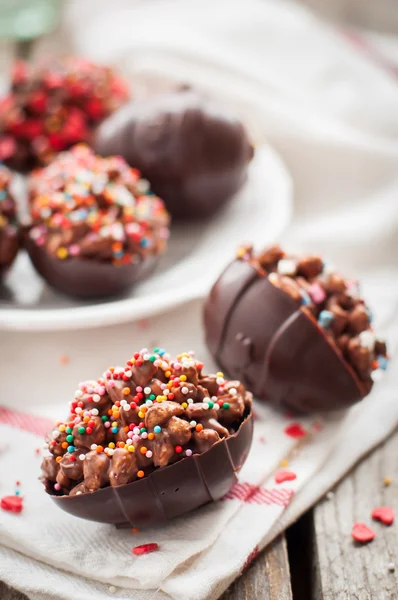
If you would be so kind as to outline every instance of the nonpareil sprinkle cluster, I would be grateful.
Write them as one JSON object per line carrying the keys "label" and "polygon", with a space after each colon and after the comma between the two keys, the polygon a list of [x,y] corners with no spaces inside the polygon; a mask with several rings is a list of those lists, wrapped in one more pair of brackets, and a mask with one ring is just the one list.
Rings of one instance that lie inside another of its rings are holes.
{"label": "nonpareil sprinkle cluster", "polygon": [[372,325],[372,314],[360,296],[358,282],[345,279],[329,264],[323,261],[320,256],[310,255],[299,257],[287,255],[278,245],[269,248],[258,254],[254,254],[252,246],[242,246],[237,253],[237,258],[248,262],[253,265],[262,276],[266,276],[271,283],[290,296],[304,312],[316,321],[325,334],[355,371],[367,393],[371,390],[373,383],[380,379],[387,367],[388,359],[386,344],[376,338]]}
{"label": "nonpareil sprinkle cluster", "polygon": [[16,212],[16,205],[10,190],[10,186],[12,178],[11,173],[6,167],[0,164],[0,277],[11,264],[16,256],[19,248],[19,229]]}
{"label": "nonpareil sprinkle cluster", "polygon": [[46,164],[59,152],[66,149],[79,142],[88,140],[94,127],[129,99],[128,84],[108,67],[96,65],[85,59],[76,57],[67,57],[51,63],[33,67],[21,61],[17,61],[13,67],[11,91],[0,99],[0,159],[14,168],[25,170],[42,164]]}
{"label": "nonpareil sprinkle cluster", "polygon": [[197,453],[202,453],[221,440],[236,432],[251,406],[252,396],[239,381],[226,381],[222,373],[207,375],[202,374],[203,364],[190,352],[181,354],[173,360],[163,349],[155,348],[151,354],[146,348],[134,354],[124,367],[110,367],[99,380],[81,383],[75,393],[75,398],[70,404],[70,413],[66,422],[58,422],[47,438],[49,454],[42,461],[42,478],[49,493],[72,495],[91,492],[103,487],[123,485],[148,475],[156,468],[161,468]]}
{"label": "nonpareil sprinkle cluster", "polygon": [[48,166],[33,173],[30,179],[30,208],[32,224],[29,233],[30,239],[43,248],[52,256],[61,260],[82,258],[112,263],[117,266],[134,263],[149,255],[156,255],[162,253],[167,242],[169,217],[162,200],[150,192],[148,182],[140,177],[140,173],[131,167],[120,157],[100,158],[87,146],[80,144],[61,154]]}

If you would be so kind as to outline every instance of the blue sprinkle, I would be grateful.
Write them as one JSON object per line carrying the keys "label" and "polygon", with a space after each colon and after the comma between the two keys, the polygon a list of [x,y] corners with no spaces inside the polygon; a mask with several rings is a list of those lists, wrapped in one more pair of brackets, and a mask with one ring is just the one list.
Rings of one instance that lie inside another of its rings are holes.
{"label": "blue sprinkle", "polygon": [[380,369],[385,370],[387,370],[388,364],[388,360],[385,356],[379,355],[381,356],[377,356],[377,361]]}
{"label": "blue sprinkle", "polygon": [[69,453],[73,453],[75,451],[75,447],[72,445],[70,446],[68,446],[67,450]]}
{"label": "blue sprinkle", "polygon": [[332,322],[334,318],[334,316],[332,312],[326,310],[322,310],[319,315],[318,320],[318,324],[325,329],[329,327]]}
{"label": "blue sprinkle", "polygon": [[163,356],[165,354],[165,350],[163,349],[159,349],[158,352],[159,356]]}
{"label": "blue sprinkle", "polygon": [[302,297],[302,303],[303,305],[307,305],[311,304],[311,299],[307,292],[301,288],[300,293]]}
{"label": "blue sprinkle", "polygon": [[5,200],[7,196],[7,194],[5,190],[0,190],[0,201]]}
{"label": "blue sprinkle", "polygon": [[157,426],[154,427],[154,433],[160,433],[161,431],[161,427],[157,425]]}
{"label": "blue sprinkle", "polygon": [[16,496],[19,496],[20,495],[20,491],[18,490],[16,490],[15,493]]}
{"label": "blue sprinkle", "polygon": [[117,427],[113,427],[112,429],[112,433],[114,433],[114,434],[118,433],[118,429]]}

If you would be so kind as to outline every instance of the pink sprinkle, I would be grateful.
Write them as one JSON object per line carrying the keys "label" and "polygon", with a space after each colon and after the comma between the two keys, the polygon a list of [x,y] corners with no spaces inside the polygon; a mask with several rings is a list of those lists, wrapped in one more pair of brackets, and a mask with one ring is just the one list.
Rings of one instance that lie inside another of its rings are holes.
{"label": "pink sprinkle", "polygon": [[115,385],[115,381],[112,380],[108,382],[108,387],[112,389],[114,388],[116,384]]}
{"label": "pink sprinkle", "polygon": [[186,456],[192,456],[192,451],[191,449],[187,449],[185,452]]}
{"label": "pink sprinkle", "polygon": [[129,438],[133,438],[134,434],[132,431],[130,431],[127,433],[127,437]]}
{"label": "pink sprinkle", "polygon": [[70,255],[75,256],[77,256],[80,252],[80,248],[77,244],[73,244],[69,247],[69,251]]}
{"label": "pink sprinkle", "polygon": [[137,386],[136,391],[138,393],[142,393],[143,389],[141,386]]}
{"label": "pink sprinkle", "polygon": [[61,487],[59,483],[55,483],[54,488],[55,490],[60,491],[61,489]]}
{"label": "pink sprinkle", "polygon": [[316,304],[320,304],[321,303],[325,300],[326,296],[326,294],[323,288],[317,283],[313,283],[307,290],[312,299]]}
{"label": "pink sprinkle", "polygon": [[111,425],[109,421],[108,421],[104,423],[104,427],[107,428],[109,428]]}
{"label": "pink sprinkle", "polygon": [[133,442],[133,443],[137,444],[140,440],[140,437],[138,435],[134,434],[132,438]]}

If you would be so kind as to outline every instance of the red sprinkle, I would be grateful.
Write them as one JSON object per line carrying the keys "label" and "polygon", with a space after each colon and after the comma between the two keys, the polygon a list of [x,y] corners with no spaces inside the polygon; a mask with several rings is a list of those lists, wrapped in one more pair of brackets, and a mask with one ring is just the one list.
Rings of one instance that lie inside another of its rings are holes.
{"label": "red sprinkle", "polygon": [[275,482],[279,484],[280,483],[287,481],[296,480],[297,476],[294,472],[290,471],[283,470],[278,472],[275,475]]}
{"label": "red sprinkle", "polygon": [[306,432],[303,428],[300,423],[291,423],[293,424],[287,426],[284,430],[285,434],[293,438],[298,439],[305,436]]}
{"label": "red sprinkle", "polygon": [[23,508],[22,498],[18,496],[6,496],[1,499],[0,507],[4,510],[10,512],[17,513],[21,513]]}
{"label": "red sprinkle", "polygon": [[132,549],[132,553],[135,555],[141,555],[153,552],[158,550],[160,546],[156,543],[147,543],[149,544],[145,544],[137,546]]}
{"label": "red sprinkle", "polygon": [[359,522],[355,522],[353,526],[351,535],[354,540],[360,543],[367,543],[373,540],[375,536],[375,533],[368,526],[363,523]]}
{"label": "red sprinkle", "polygon": [[394,521],[394,512],[392,508],[387,506],[376,507],[372,512],[371,515],[374,520],[378,520],[382,522],[383,524],[387,525],[391,525]]}

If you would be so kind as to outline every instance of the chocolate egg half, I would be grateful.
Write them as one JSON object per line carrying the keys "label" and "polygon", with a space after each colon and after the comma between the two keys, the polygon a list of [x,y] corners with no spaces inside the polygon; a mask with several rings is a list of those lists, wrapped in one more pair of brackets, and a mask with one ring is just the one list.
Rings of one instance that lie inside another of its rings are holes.
{"label": "chocolate egg half", "polygon": [[[376,340],[368,321],[358,325],[358,313],[367,310],[362,301],[353,299],[343,288],[332,294],[326,293],[327,283],[321,288],[321,273],[305,278],[293,260],[285,258],[282,250],[276,261],[263,265],[249,248],[245,255],[230,264],[215,283],[205,304],[204,319],[207,345],[218,365],[230,376],[239,378],[255,396],[279,408],[301,412],[334,410],[347,407],[365,397],[387,364],[386,345]],[[350,309],[333,304],[335,296],[352,305]],[[280,270],[294,269],[289,275],[277,273],[279,260],[285,260]],[[331,280],[326,276],[324,281],[344,281],[338,276]],[[308,292],[300,287],[306,282]],[[334,332],[331,328],[334,318],[336,326]],[[318,302],[312,299],[311,292]]]}
{"label": "chocolate egg half", "polygon": [[253,155],[253,149],[243,125],[226,107],[189,89],[126,105],[101,125],[97,131],[94,146],[97,152],[102,155],[116,154],[124,157],[129,164],[139,169],[145,178],[149,180],[154,191],[162,198],[173,217],[188,218],[205,217],[214,213],[239,190],[247,176],[247,167]]}

